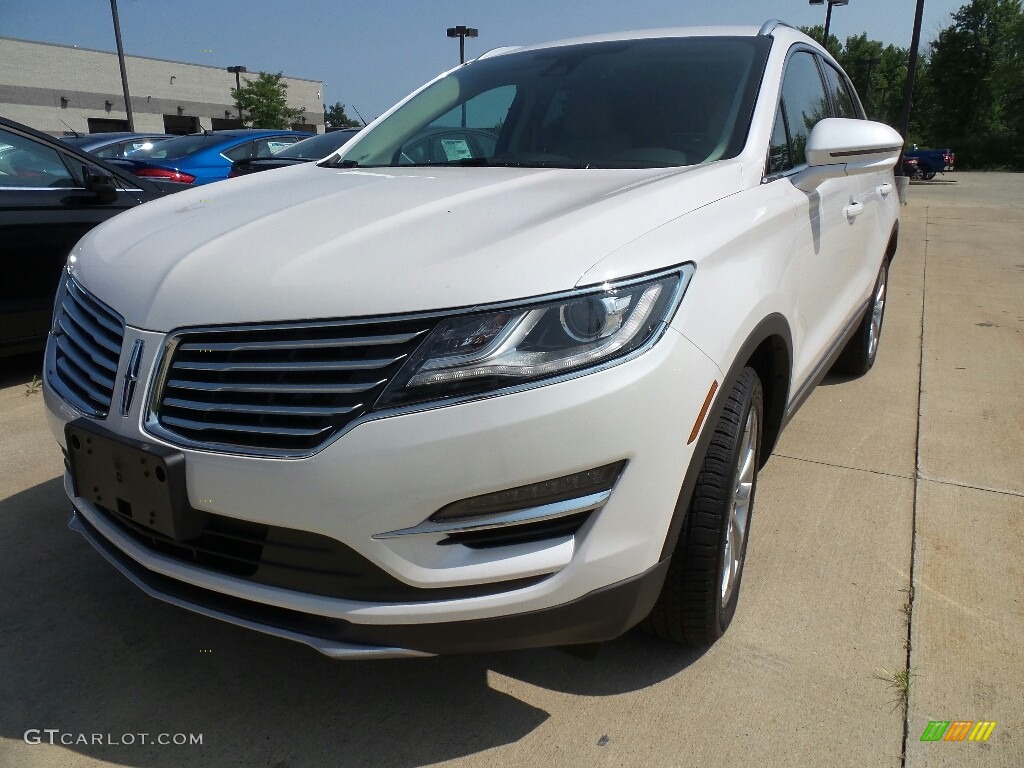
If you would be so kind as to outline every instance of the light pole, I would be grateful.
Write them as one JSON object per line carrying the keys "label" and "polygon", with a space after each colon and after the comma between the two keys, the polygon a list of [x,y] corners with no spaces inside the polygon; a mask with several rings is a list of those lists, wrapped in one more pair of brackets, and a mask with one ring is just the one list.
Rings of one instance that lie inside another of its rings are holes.
{"label": "light pole", "polygon": [[236,107],[238,111],[238,117],[241,122],[242,119],[242,111],[241,106],[237,98],[237,91],[240,90],[240,74],[247,72],[247,68],[244,66],[232,66],[225,69],[230,73],[234,73],[236,80]]}
{"label": "light pole", "polygon": [[904,97],[899,130],[905,141],[908,137],[910,117],[916,73],[921,28],[925,0],[918,0],[916,10],[914,26],[908,64],[908,71],[905,86]]}
{"label": "light pole", "polygon": [[124,56],[116,0],[111,0],[111,7],[121,78],[129,131],[135,132],[133,114],[130,98]]}
{"label": "light pole", "polygon": [[447,29],[447,37],[452,38],[458,37],[460,41],[460,64],[465,63],[465,38],[468,37],[474,38],[478,37],[478,29],[462,25],[458,25]]}
{"label": "light pole", "polygon": [[832,9],[833,6],[844,6],[848,5],[849,0],[809,0],[809,5],[820,5],[827,4],[826,20],[823,33],[822,46],[827,49],[830,28]]}

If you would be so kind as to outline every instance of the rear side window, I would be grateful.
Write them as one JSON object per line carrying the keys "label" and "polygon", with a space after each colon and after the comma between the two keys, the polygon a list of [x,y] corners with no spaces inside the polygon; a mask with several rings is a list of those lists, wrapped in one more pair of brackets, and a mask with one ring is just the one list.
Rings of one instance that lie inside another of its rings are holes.
{"label": "rear side window", "polygon": [[144,158],[166,160],[179,160],[215,145],[223,140],[221,136],[212,133],[204,134],[187,135],[160,142],[148,150],[144,149],[138,150],[131,155],[135,159]]}
{"label": "rear side window", "polygon": [[835,111],[835,117],[858,119],[862,116],[858,112],[855,100],[845,79],[834,67],[825,62],[824,69]]}
{"label": "rear side window", "polygon": [[233,162],[254,157],[254,143],[250,141],[225,150],[221,154]]}
{"label": "rear side window", "polygon": [[788,127],[790,151],[793,166],[799,166],[806,163],[806,147],[811,130],[821,120],[829,116],[830,112],[829,101],[814,56],[808,52],[799,51],[792,56],[787,66],[782,91],[782,100]]}
{"label": "rear side window", "polygon": [[258,158],[265,158],[272,157],[297,142],[299,138],[298,136],[279,136],[263,139],[259,139],[255,141],[255,156]]}

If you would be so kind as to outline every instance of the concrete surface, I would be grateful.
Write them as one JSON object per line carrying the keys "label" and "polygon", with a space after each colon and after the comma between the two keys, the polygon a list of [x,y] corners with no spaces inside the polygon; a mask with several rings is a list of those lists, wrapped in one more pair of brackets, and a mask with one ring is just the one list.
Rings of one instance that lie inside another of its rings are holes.
{"label": "concrete surface", "polygon": [[[40,396],[25,394],[36,360],[0,361],[0,581],[3,597],[0,631],[0,768],[47,766],[415,766],[419,765],[842,766],[1024,765],[1024,607],[1021,600],[1024,523],[1021,378],[1024,175],[950,174],[955,183],[914,184],[903,214],[901,248],[892,270],[884,337],[875,369],[861,380],[826,379],[791,424],[762,476],[740,607],[727,637],[705,652],[685,651],[632,631],[587,662],[550,650],[436,659],[335,663],[306,648],[202,618],[145,597],[65,527],[68,507],[59,481],[60,457],[44,426]],[[22,734],[30,728],[89,734],[202,733],[202,747],[117,744],[26,745]],[[920,743],[921,732],[932,719],[998,721],[988,743]],[[908,664],[913,674],[908,711],[884,677]]]}

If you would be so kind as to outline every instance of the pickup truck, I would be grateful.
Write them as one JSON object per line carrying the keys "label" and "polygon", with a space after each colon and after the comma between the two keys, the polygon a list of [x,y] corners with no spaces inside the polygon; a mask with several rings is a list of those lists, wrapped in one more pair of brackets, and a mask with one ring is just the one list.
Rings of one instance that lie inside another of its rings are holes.
{"label": "pickup truck", "polygon": [[[955,153],[950,149],[919,149],[915,143],[910,151],[904,153],[904,159],[917,159],[917,170],[913,174],[913,178],[933,179],[937,172],[954,171]],[[908,173],[911,170],[908,163]]]}

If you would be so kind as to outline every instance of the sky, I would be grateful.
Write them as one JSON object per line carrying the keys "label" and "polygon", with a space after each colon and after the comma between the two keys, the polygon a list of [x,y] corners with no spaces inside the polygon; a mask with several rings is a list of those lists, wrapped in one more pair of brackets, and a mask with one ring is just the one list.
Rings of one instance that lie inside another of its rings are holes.
{"label": "sky", "polygon": [[[529,44],[599,33],[672,26],[707,25],[759,25],[773,17],[797,26],[824,24],[825,6],[810,6],[806,0],[555,0],[383,0],[273,0],[117,0],[125,53],[221,67],[243,64],[252,72],[264,71],[324,81],[325,103],[344,102],[350,116],[362,115],[368,122],[421,84],[458,63],[458,41],[446,38],[446,27],[461,24],[479,29],[479,38],[466,40],[467,59],[499,46]],[[0,0],[0,36],[116,51],[109,0]],[[833,8],[831,32],[841,39],[866,32],[870,38],[904,47],[910,46],[916,0],[849,0],[849,6]],[[922,47],[950,22],[950,15],[968,0],[926,0],[922,32]]]}

